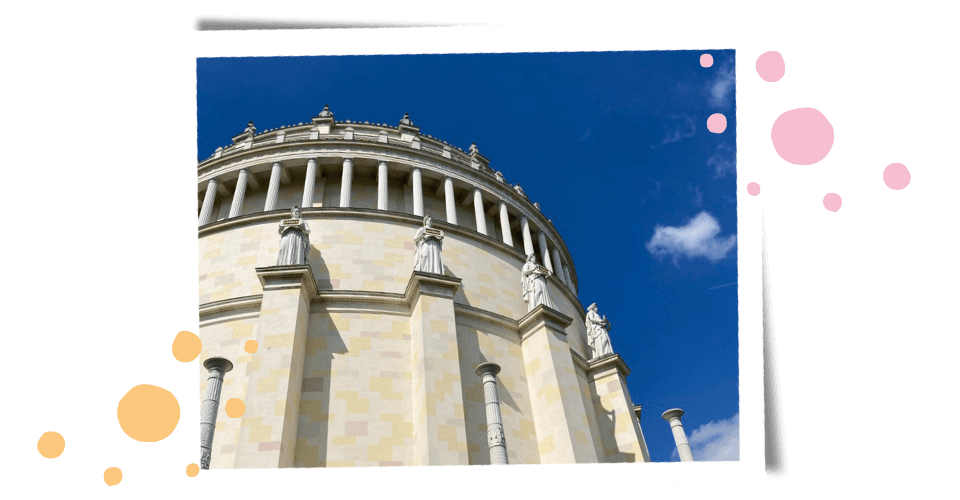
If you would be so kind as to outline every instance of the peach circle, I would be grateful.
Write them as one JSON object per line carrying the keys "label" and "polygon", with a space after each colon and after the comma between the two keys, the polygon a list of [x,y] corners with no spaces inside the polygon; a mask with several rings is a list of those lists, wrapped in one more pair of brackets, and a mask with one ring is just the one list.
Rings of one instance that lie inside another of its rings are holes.
{"label": "peach circle", "polygon": [[908,186],[911,180],[911,174],[905,165],[898,163],[894,163],[887,166],[884,171],[883,176],[884,181],[888,188],[896,190],[901,190]]}
{"label": "peach circle", "polygon": [[65,449],[65,441],[62,435],[56,432],[50,431],[43,434],[38,441],[37,446],[38,451],[43,457],[51,459],[59,457]]}
{"label": "peach circle", "polygon": [[756,71],[762,79],[768,82],[777,82],[785,75],[785,63],[781,54],[776,51],[769,51],[758,57],[756,64]]}
{"label": "peach circle", "polygon": [[713,55],[705,53],[701,55],[700,59],[700,63],[702,67],[707,68],[712,66],[714,62]]}
{"label": "peach circle", "polygon": [[143,442],[156,442],[164,439],[172,433],[178,424],[180,416],[180,406],[174,395],[165,389],[151,385],[143,384],[130,389],[120,401],[117,408],[117,417],[121,427],[126,434],[133,439]]}
{"label": "peach circle", "polygon": [[760,186],[758,183],[754,182],[750,182],[747,187],[747,193],[753,196],[757,196],[760,192]]}
{"label": "peach circle", "polygon": [[834,142],[834,129],[825,116],[818,110],[811,108],[799,108],[782,113],[773,124],[771,135],[772,142],[779,156],[788,162],[797,165],[812,165],[824,159],[830,151]]}
{"label": "peach circle", "polygon": [[832,212],[837,212],[841,207],[842,203],[842,199],[838,194],[834,193],[828,193],[823,200],[823,204],[826,209]]}
{"label": "peach circle", "polygon": [[108,486],[112,486],[116,485],[120,483],[122,479],[122,473],[120,469],[116,467],[110,467],[104,471],[104,481]]}
{"label": "peach circle", "polygon": [[200,338],[192,332],[186,331],[181,331],[176,336],[173,342],[172,349],[173,355],[178,361],[185,362],[191,362],[198,356],[202,348],[202,344]]}
{"label": "peach circle", "polygon": [[190,463],[186,468],[186,475],[189,477],[194,477],[198,475],[199,471],[199,466],[195,463]]}
{"label": "peach circle", "polygon": [[257,341],[253,340],[249,340],[245,342],[244,346],[244,350],[248,353],[252,354],[258,351],[258,345]]}
{"label": "peach circle", "polygon": [[719,113],[715,113],[708,117],[707,123],[707,127],[709,131],[718,134],[724,132],[727,126],[727,120],[724,115]]}
{"label": "peach circle", "polygon": [[232,418],[238,418],[242,416],[245,412],[245,406],[242,400],[236,398],[232,398],[227,401],[225,406],[225,410],[228,416]]}

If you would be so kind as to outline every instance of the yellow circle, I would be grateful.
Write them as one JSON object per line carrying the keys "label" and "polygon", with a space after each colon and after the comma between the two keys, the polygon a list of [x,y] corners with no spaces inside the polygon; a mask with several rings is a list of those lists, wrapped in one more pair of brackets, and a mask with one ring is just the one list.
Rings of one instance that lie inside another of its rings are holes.
{"label": "yellow circle", "polygon": [[238,418],[242,416],[245,412],[245,406],[242,400],[236,398],[232,398],[227,401],[225,406],[225,410],[228,416],[232,418]]}
{"label": "yellow circle", "polygon": [[145,442],[156,442],[166,438],[173,432],[179,422],[180,412],[179,404],[174,395],[165,389],[153,385],[141,384],[128,391],[118,404],[117,417],[121,427],[128,436],[138,441]]}
{"label": "yellow circle", "polygon": [[173,355],[178,361],[185,362],[191,362],[198,356],[202,348],[202,344],[200,338],[192,332],[186,331],[181,331],[176,336],[173,342],[172,349]]}
{"label": "yellow circle", "polygon": [[244,344],[244,348],[246,352],[252,354],[258,351],[258,345],[257,341],[253,340],[249,340]]}
{"label": "yellow circle", "polygon": [[50,459],[59,457],[65,449],[65,441],[62,435],[56,432],[51,431],[43,434],[37,444],[37,449],[42,456]]}
{"label": "yellow circle", "polygon": [[122,473],[120,469],[116,467],[110,467],[104,471],[104,481],[108,486],[112,486],[116,485],[120,483],[122,479]]}
{"label": "yellow circle", "polygon": [[186,475],[189,477],[194,477],[198,475],[199,471],[199,466],[195,463],[190,463],[186,468]]}

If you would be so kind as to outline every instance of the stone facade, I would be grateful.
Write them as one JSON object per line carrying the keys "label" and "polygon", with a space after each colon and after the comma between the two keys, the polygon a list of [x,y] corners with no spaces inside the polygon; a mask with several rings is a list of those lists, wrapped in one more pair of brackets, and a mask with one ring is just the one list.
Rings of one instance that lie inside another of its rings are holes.
{"label": "stone facade", "polygon": [[[625,380],[629,371],[617,354],[590,360],[584,309],[576,294],[576,270],[561,237],[534,203],[495,171],[474,146],[469,153],[423,134],[407,119],[397,127],[335,121],[328,109],[305,125],[241,134],[198,166],[199,284],[201,359],[224,358],[234,366],[223,378],[219,404],[236,397],[247,407],[241,418],[228,418],[221,408],[215,427],[210,468],[249,468],[490,464],[484,386],[475,369],[484,362],[497,364],[496,389],[509,464],[627,462],[650,461]],[[301,203],[312,246],[306,265],[276,266],[279,247],[278,223]],[[413,271],[414,235],[426,214],[434,216],[434,227],[443,231],[443,275]],[[520,274],[528,253],[553,273],[546,279],[555,308],[539,306],[528,312],[522,297]],[[199,374],[201,398],[206,392],[208,370]],[[247,340],[257,340],[258,350],[251,354],[243,350]]]}

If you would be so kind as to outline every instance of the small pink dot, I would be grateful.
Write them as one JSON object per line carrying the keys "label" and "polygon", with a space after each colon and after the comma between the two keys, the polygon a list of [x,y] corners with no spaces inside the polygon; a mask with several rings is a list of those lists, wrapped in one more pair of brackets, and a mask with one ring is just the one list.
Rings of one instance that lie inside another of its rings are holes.
{"label": "small pink dot", "polygon": [[812,165],[824,159],[831,149],[834,142],[834,131],[832,126],[825,116],[818,110],[811,108],[799,108],[782,113],[775,122],[772,128],[771,137],[775,148],[779,156],[790,163],[797,165]]}
{"label": "small pink dot", "polygon": [[747,187],[747,190],[749,194],[753,196],[757,196],[760,192],[760,186],[758,183],[754,182],[750,182]]}
{"label": "small pink dot", "polygon": [[727,126],[727,121],[724,115],[719,113],[715,113],[708,117],[707,123],[707,127],[709,131],[718,134],[724,132]]}
{"label": "small pink dot", "polygon": [[841,208],[842,200],[838,194],[834,193],[828,193],[823,200],[823,204],[826,209],[833,212],[837,212]]}
{"label": "small pink dot", "polygon": [[758,57],[756,64],[756,69],[760,77],[767,82],[777,82],[784,76],[785,70],[785,63],[780,53],[776,51],[769,51]]}
{"label": "small pink dot", "polygon": [[700,58],[700,63],[702,67],[707,68],[712,66],[714,62],[714,60],[711,54],[703,54]]}
{"label": "small pink dot", "polygon": [[888,187],[895,190],[901,190],[908,186],[911,180],[911,175],[908,169],[903,164],[895,163],[887,166],[884,171],[883,176],[884,181],[887,186]]}

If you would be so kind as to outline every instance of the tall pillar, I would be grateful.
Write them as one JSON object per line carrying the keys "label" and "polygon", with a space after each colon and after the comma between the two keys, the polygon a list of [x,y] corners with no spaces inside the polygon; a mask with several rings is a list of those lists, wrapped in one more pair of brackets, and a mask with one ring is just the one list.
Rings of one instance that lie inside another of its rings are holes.
{"label": "tall pillar", "polygon": [[524,251],[525,255],[529,255],[534,253],[534,249],[530,229],[529,222],[526,216],[521,215],[520,222],[523,240],[524,247]]}
{"label": "tall pillar", "polygon": [[682,462],[693,462],[694,458],[683,428],[680,418],[684,413],[681,409],[676,408],[668,410],[662,414],[662,418],[670,423],[671,429],[673,433],[677,447],[678,453]]}
{"label": "tall pillar", "polygon": [[315,187],[317,174],[318,164],[317,159],[313,158],[309,158],[307,165],[306,176],[304,186],[303,196],[301,204],[301,208],[308,208],[313,207]]}
{"label": "tall pillar", "polygon": [[484,393],[486,413],[488,445],[491,465],[508,465],[508,460],[499,402],[497,391],[496,376],[501,370],[500,366],[494,363],[486,362],[477,366],[476,373],[482,378]]}
{"label": "tall pillar", "polygon": [[509,217],[506,202],[504,201],[499,201],[500,224],[503,242],[507,245],[513,247],[513,242],[512,233],[509,222]]}
{"label": "tall pillar", "polygon": [[456,207],[456,201],[454,195],[453,179],[449,177],[445,177],[443,181],[444,185],[444,192],[446,208],[446,219],[449,224],[457,224]]}
{"label": "tall pillar", "polygon": [[388,166],[386,161],[380,161],[378,168],[378,187],[377,210],[387,210],[388,202]]}
{"label": "tall pillar", "polygon": [[222,358],[210,358],[204,361],[203,365],[208,371],[208,376],[206,394],[201,406],[201,469],[209,469],[214,434],[222,385],[225,373],[232,370],[233,364],[229,360]]}
{"label": "tall pillar", "polygon": [[275,209],[277,203],[279,191],[280,180],[282,172],[282,166],[280,162],[274,162],[272,166],[271,173],[264,211],[270,211]]}
{"label": "tall pillar", "polygon": [[553,247],[550,252],[553,260],[552,262],[555,263],[554,268],[554,272],[560,280],[564,283],[566,282],[566,278],[561,263],[559,253],[556,247]]}
{"label": "tall pillar", "polygon": [[424,216],[423,198],[422,179],[421,170],[418,168],[413,168],[412,174],[413,208],[414,215],[420,216]]}
{"label": "tall pillar", "polygon": [[479,188],[475,188],[473,193],[476,224],[478,232],[487,235],[487,231],[485,214],[483,206],[482,192]]}
{"label": "tall pillar", "polygon": [[340,197],[340,207],[350,207],[351,202],[353,171],[353,158],[343,158],[343,166]]}
{"label": "tall pillar", "polygon": [[208,182],[200,214],[198,226],[202,226],[209,223],[211,218],[217,190],[219,183],[218,179],[212,178]]}
{"label": "tall pillar", "polygon": [[250,172],[246,169],[240,169],[238,179],[234,192],[230,210],[228,217],[232,218],[240,215],[242,211],[242,205],[244,200],[246,185],[247,187],[247,179]]}
{"label": "tall pillar", "polygon": [[559,260],[558,263],[562,271],[563,277],[563,281],[566,286],[572,290],[572,287],[569,275],[567,269],[562,260]]}
{"label": "tall pillar", "polygon": [[549,254],[545,235],[541,230],[537,234],[538,243],[540,252],[543,258],[543,264],[546,268],[555,273],[552,263],[550,254]]}

